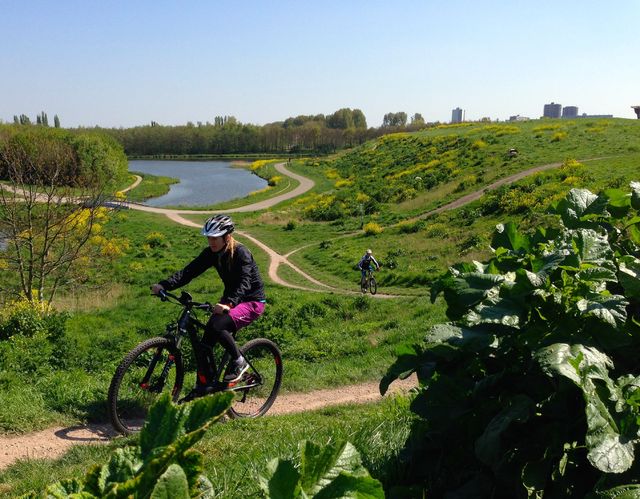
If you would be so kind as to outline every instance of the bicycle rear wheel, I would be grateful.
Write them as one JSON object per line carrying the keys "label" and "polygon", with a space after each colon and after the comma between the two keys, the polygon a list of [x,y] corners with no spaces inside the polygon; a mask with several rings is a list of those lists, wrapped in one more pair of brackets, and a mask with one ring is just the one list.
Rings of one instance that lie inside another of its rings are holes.
{"label": "bicycle rear wheel", "polygon": [[170,339],[155,336],[141,343],[128,353],[116,370],[110,385],[108,395],[108,408],[112,425],[118,432],[127,435],[140,431],[145,421],[149,408],[162,392],[167,391],[171,393],[174,403],[177,399],[183,386],[184,370],[181,353]]}
{"label": "bicycle rear wheel", "polygon": [[283,370],[281,354],[276,344],[269,340],[262,338],[258,338],[248,342],[240,348],[242,354],[251,366],[237,384],[228,388],[236,394],[228,413],[232,418],[255,417],[264,415],[275,401],[282,381]]}
{"label": "bicycle rear wheel", "polygon": [[372,295],[375,295],[377,291],[377,283],[374,277],[372,276],[371,275],[369,282],[369,289]]}

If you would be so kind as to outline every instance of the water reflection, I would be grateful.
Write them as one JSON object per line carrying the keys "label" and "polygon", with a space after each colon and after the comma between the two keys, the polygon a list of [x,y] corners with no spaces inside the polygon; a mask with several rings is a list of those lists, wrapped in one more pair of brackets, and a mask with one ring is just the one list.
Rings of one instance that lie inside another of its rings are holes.
{"label": "water reflection", "polygon": [[145,204],[158,207],[171,206],[188,206],[192,207],[208,205],[246,196],[251,192],[264,188],[268,184],[265,180],[245,169],[232,167],[230,161],[187,161],[131,160],[129,164],[129,171],[179,178],[181,183],[171,185],[169,194],[148,200]]}

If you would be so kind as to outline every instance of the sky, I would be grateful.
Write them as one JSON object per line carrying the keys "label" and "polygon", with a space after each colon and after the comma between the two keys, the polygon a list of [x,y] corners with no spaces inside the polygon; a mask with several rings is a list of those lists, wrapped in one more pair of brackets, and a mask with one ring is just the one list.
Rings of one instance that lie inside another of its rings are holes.
{"label": "sky", "polygon": [[504,120],[513,115],[540,118],[546,102],[578,107],[580,114],[611,114],[617,117],[636,119],[631,105],[640,105],[640,0],[467,0],[279,0],[0,0],[0,120],[12,123],[14,115],[26,114],[33,120],[43,110],[51,123],[57,114],[63,127],[130,127],[155,123],[170,125],[213,121],[216,116],[235,116],[240,122],[261,125],[299,115],[329,114],[344,107],[363,110],[369,126],[380,126],[386,112],[420,113],[426,121],[450,122],[452,108],[461,107],[469,121],[484,118]]}

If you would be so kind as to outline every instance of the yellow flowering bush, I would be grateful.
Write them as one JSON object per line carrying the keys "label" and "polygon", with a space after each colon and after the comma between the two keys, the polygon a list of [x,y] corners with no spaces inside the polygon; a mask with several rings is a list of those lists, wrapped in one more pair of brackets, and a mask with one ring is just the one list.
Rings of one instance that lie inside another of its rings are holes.
{"label": "yellow flowering bush", "polygon": [[148,246],[152,248],[161,247],[168,247],[169,245],[164,234],[160,232],[151,232],[145,237],[145,241]]}
{"label": "yellow flowering bush", "polygon": [[363,226],[363,230],[365,234],[365,235],[369,236],[373,235],[377,235],[383,232],[384,228],[375,222],[369,222]]}
{"label": "yellow flowering bush", "polygon": [[255,171],[267,165],[270,161],[271,160],[256,160],[250,165],[250,169],[251,171]]}
{"label": "yellow flowering bush", "polygon": [[282,176],[276,175],[275,175],[268,179],[268,185],[271,187],[277,186],[282,180]]}
{"label": "yellow flowering bush", "polygon": [[360,192],[358,192],[355,199],[357,203],[364,203],[368,202],[371,198],[367,194]]}
{"label": "yellow flowering bush", "polygon": [[325,173],[326,178],[330,180],[333,180],[339,178],[340,176],[336,169],[332,168],[329,168]]}
{"label": "yellow flowering bush", "polygon": [[129,269],[132,273],[136,273],[142,271],[144,267],[143,266],[140,262],[133,262],[129,264]]}
{"label": "yellow flowering bush", "polygon": [[346,179],[340,179],[335,182],[335,187],[338,188],[339,188],[352,185],[353,183],[353,181]]}
{"label": "yellow flowering bush", "polygon": [[561,131],[559,132],[554,133],[551,139],[552,142],[558,142],[565,139],[567,136],[568,135],[567,132]]}

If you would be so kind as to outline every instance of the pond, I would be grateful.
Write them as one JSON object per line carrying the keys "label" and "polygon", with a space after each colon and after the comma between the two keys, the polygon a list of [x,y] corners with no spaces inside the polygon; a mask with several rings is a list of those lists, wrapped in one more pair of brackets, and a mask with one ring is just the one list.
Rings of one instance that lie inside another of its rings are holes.
{"label": "pond", "polygon": [[157,207],[176,206],[188,206],[193,207],[210,205],[237,198],[243,197],[254,191],[267,187],[267,182],[244,168],[233,167],[231,161],[184,161],[162,160],[130,160],[129,165],[129,171],[178,178],[180,182],[171,186],[168,194],[148,200],[144,204]]}

